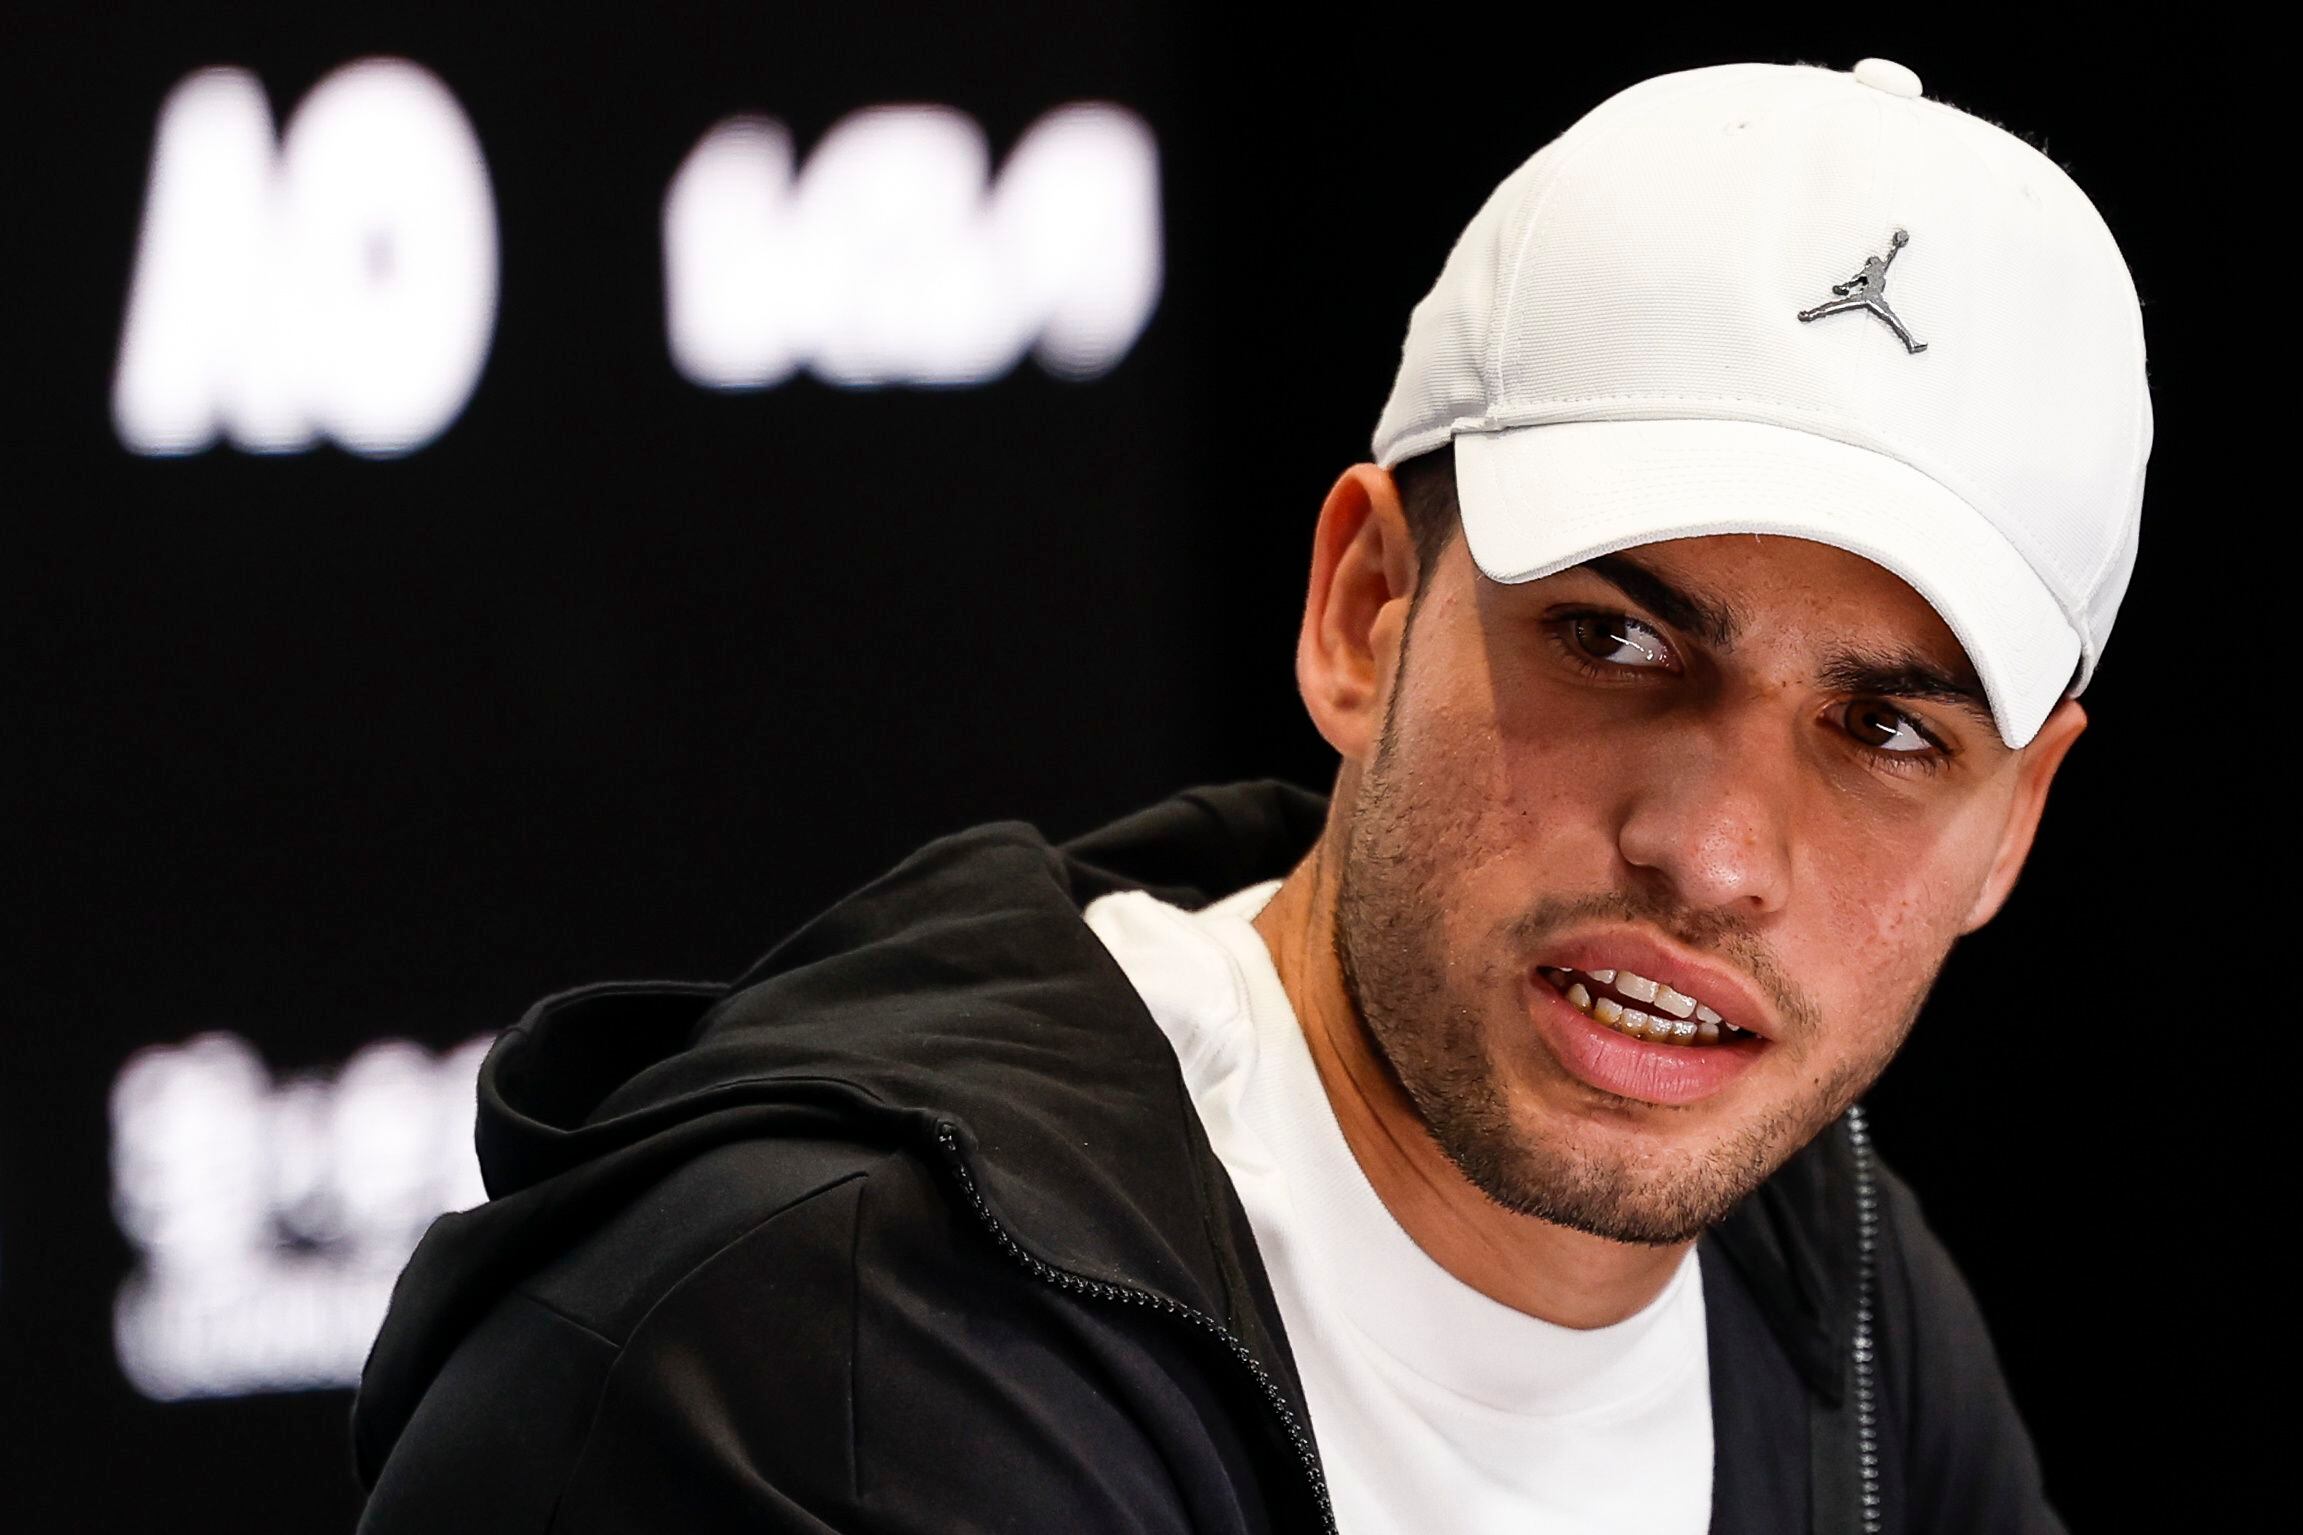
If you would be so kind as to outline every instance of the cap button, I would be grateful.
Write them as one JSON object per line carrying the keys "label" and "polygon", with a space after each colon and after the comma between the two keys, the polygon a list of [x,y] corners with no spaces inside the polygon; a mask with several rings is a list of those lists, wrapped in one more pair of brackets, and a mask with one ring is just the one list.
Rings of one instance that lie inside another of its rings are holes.
{"label": "cap button", "polygon": [[1916,73],[1901,64],[1882,58],[1864,58],[1853,67],[1852,76],[1860,82],[1899,97],[1916,98],[1922,96],[1922,84]]}

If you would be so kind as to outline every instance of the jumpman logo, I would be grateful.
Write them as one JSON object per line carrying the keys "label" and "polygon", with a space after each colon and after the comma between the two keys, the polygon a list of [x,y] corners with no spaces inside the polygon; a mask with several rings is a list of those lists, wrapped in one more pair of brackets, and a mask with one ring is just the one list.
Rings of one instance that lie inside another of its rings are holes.
{"label": "jumpman logo", "polygon": [[1892,234],[1892,249],[1884,259],[1876,256],[1867,257],[1861,270],[1841,284],[1833,284],[1830,291],[1841,298],[1798,313],[1799,321],[1809,322],[1828,315],[1859,309],[1868,311],[1886,323],[1913,355],[1925,351],[1928,344],[1914,341],[1909,331],[1889,307],[1884,295],[1887,271],[1899,251],[1908,241],[1907,231],[1898,227]]}

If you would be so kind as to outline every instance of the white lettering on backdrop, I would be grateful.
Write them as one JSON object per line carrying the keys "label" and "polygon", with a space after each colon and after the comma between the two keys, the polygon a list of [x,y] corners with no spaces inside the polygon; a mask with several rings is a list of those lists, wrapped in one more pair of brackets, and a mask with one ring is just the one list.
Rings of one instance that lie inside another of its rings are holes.
{"label": "white lettering on backdrop", "polygon": [[197,453],[221,436],[251,453],[296,453],[325,437],[362,456],[389,457],[419,448],[452,423],[473,392],[492,340],[498,292],[497,220],[487,169],[470,123],[438,78],[406,59],[368,58],[345,65],[314,86],[275,142],[269,106],[255,76],[237,68],[202,69],[173,89],[160,112],[142,226],[114,385],[112,412],[120,440],[137,454]]}
{"label": "white lettering on backdrop", "polygon": [[111,1094],[113,1209],[119,1225],[141,1257],[114,1300],[114,1350],[123,1375],[144,1397],[166,1400],[355,1385],[398,1275],[426,1226],[444,1211],[471,1207],[485,1199],[473,1145],[476,1076],[491,1038],[483,1035],[438,1058],[406,1039],[371,1042],[331,1076],[298,1074],[276,1082],[250,1045],[236,1034],[212,1031],[178,1045],[146,1047],[124,1063]]}
{"label": "white lettering on backdrop", "polygon": [[[344,65],[314,87],[276,138],[262,85],[246,69],[206,68],[181,81],[161,107],[111,405],[120,441],[141,455],[196,454],[221,438],[250,453],[295,453],[326,439],[368,458],[408,454],[442,433],[470,400],[493,340],[499,285],[496,213],[485,160],[466,115],[439,79],[410,60],[372,57]],[[836,123],[801,168],[782,124],[761,116],[730,117],[703,136],[676,173],[661,209],[666,320],[673,363],[691,382],[723,391],[767,388],[803,369],[839,387],[976,385],[1005,376],[1029,352],[1050,375],[1084,381],[1110,370],[1136,342],[1159,298],[1163,262],[1157,144],[1140,117],[1112,103],[1074,102],[1047,112],[1028,129],[993,178],[984,133],[964,112],[928,104],[865,107]]]}
{"label": "white lettering on backdrop", "polygon": [[836,124],[797,170],[788,132],[774,119],[742,115],[717,124],[692,150],[670,184],[662,215],[669,348],[682,375],[710,389],[759,389],[780,382],[802,367],[835,386],[967,385],[1007,374],[1029,350],[1047,372],[1066,379],[1092,379],[1123,358],[1148,320],[1162,284],[1157,146],[1142,119],[1114,104],[1074,103],[1051,110],[1029,128],[992,182],[985,136],[971,117],[939,105],[885,105],[856,111]]}

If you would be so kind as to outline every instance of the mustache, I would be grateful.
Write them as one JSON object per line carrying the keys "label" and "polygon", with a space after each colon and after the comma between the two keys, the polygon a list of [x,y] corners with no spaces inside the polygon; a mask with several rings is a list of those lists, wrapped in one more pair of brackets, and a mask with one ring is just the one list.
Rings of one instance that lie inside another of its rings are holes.
{"label": "mustache", "polygon": [[1507,925],[1507,935],[1518,948],[1535,949],[1548,939],[1579,924],[1603,921],[1648,927],[1690,951],[1724,963],[1749,978],[1800,1038],[1820,1029],[1821,1011],[1750,925],[1724,913],[1705,911],[1610,890],[1580,896],[1545,898]]}

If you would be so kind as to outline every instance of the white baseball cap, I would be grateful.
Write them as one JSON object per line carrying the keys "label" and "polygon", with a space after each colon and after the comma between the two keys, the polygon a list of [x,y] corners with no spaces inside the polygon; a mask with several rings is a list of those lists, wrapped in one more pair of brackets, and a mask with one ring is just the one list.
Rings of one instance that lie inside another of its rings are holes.
{"label": "white baseball cap", "polygon": [[1847,73],[1805,64],[1734,64],[1655,76],[1613,95],[1532,156],[1497,187],[1457,241],[1435,286],[1413,311],[1396,380],[1372,441],[1383,468],[1453,440],[1463,535],[1479,569],[1497,582],[1527,582],[1634,544],[1729,531],[1795,535],[1847,549],[1893,572],[1930,602],[1966,650],[2007,744],[2026,745],[2057,701],[2089,681],[2133,569],[2152,424],[2139,301],[2124,259],[2094,204],[2053,160],[2003,128],[1921,94],[1921,81],[1901,64],[1866,58]]}

